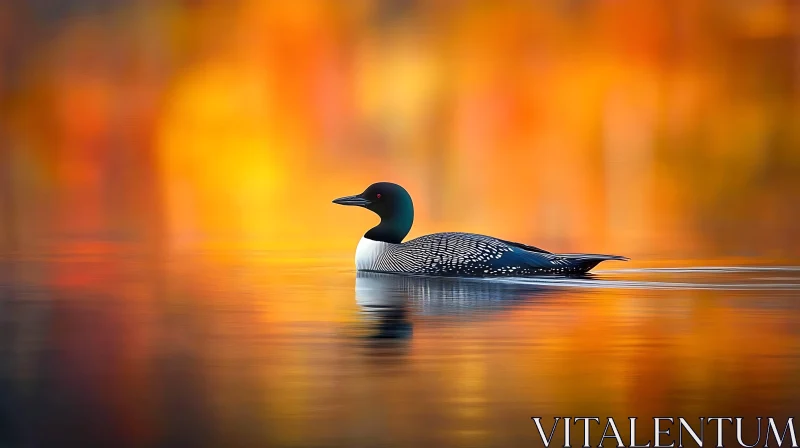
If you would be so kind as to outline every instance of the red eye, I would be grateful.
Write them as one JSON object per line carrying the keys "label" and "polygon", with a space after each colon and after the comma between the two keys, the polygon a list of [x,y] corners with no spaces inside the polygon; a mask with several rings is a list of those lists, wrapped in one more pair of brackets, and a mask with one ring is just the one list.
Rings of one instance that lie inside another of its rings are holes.
{"label": "red eye", "polygon": [[377,198],[381,198],[381,194],[379,192],[376,196]]}

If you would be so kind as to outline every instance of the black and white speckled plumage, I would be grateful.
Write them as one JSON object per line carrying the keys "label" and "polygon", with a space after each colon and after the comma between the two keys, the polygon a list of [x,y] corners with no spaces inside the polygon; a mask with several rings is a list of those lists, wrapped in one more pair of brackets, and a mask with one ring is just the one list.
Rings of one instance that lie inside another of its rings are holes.
{"label": "black and white speckled plumage", "polygon": [[601,261],[608,259],[619,259],[619,257],[600,255],[558,255],[529,246],[509,242],[488,236],[468,233],[447,232],[427,235],[399,244],[382,243],[364,239],[359,246],[368,245],[370,249],[357,251],[357,269],[365,271],[401,273],[422,275],[484,277],[511,276],[528,276],[546,274],[561,274],[565,275],[585,273]]}
{"label": "black and white speckled plumage", "polygon": [[626,260],[625,256],[582,254],[555,254],[535,247],[478,234],[451,232],[430,234],[402,243],[413,223],[413,207],[410,195],[399,185],[382,182],[371,185],[363,193],[334,200],[337,204],[365,207],[381,216],[381,223],[367,232],[356,249],[356,268],[360,271],[368,271],[422,275],[477,277],[518,276],[532,276],[546,274],[573,275],[586,273],[600,262],[607,260]]}

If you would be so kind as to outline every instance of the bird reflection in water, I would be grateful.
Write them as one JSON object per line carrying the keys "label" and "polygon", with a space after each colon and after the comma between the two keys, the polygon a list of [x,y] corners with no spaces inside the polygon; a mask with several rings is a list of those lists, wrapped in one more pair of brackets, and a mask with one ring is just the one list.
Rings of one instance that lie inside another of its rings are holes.
{"label": "bird reflection in water", "polygon": [[409,318],[409,289],[404,281],[402,276],[364,272],[358,272],[356,278],[355,295],[365,324],[370,330],[367,337],[376,340],[393,339],[402,340],[409,339],[413,333],[412,324]]}
{"label": "bird reflection in water", "polygon": [[456,317],[472,319],[484,317],[494,312],[510,308],[534,297],[546,295],[551,289],[541,287],[480,279],[413,276],[359,271],[356,275],[355,294],[356,302],[360,308],[363,320],[369,330],[367,337],[372,340],[409,340],[413,333],[411,314],[426,317],[439,316]]}

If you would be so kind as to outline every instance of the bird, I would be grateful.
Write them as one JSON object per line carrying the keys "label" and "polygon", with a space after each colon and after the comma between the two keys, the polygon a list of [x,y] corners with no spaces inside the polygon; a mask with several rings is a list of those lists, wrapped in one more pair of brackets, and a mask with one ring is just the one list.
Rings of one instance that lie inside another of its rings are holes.
{"label": "bird", "polygon": [[414,208],[411,196],[402,186],[389,182],[378,182],[370,185],[360,194],[342,197],[332,200],[334,204],[363,207],[380,216],[380,223],[366,232],[358,243],[355,256],[356,271],[361,271],[430,276],[465,277],[531,277],[545,275],[577,276],[585,274],[601,262],[610,260],[627,261],[627,257],[615,255],[591,254],[558,254],[533,246],[479,234],[459,232],[433,233],[402,242],[410,231],[414,220]]}

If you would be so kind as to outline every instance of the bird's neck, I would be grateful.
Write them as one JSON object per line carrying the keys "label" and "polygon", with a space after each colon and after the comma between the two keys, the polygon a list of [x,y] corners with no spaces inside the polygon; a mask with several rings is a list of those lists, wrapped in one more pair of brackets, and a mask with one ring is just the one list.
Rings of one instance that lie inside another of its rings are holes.
{"label": "bird's neck", "polygon": [[381,222],[366,233],[364,237],[371,240],[395,244],[401,243],[412,227],[414,215],[413,207],[409,206],[398,210],[394,210],[390,213],[381,215]]}

